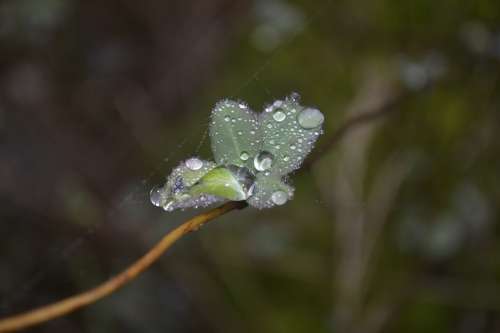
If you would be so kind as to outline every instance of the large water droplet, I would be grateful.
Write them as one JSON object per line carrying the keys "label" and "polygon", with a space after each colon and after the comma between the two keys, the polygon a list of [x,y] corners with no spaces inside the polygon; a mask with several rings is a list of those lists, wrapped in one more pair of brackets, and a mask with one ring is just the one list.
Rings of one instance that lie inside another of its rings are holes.
{"label": "large water droplet", "polygon": [[311,108],[306,108],[298,114],[297,119],[299,125],[305,129],[310,129],[315,128],[319,126],[323,123],[324,119],[324,115],[317,109]]}
{"label": "large water droplet", "polygon": [[249,159],[249,155],[246,151],[242,151],[244,152],[241,152],[240,157],[241,160],[245,161]]}
{"label": "large water droplet", "polygon": [[278,109],[274,112],[273,117],[273,119],[278,122],[285,120],[286,116],[286,114],[281,110],[283,109]]}
{"label": "large water droplet", "polygon": [[187,168],[194,171],[201,169],[203,166],[203,162],[199,159],[194,157],[189,159],[185,162]]}
{"label": "large water droplet", "polygon": [[234,176],[237,182],[240,184],[245,196],[245,199],[252,195],[253,193],[255,182],[255,178],[248,168],[244,167],[239,167],[235,165],[230,165],[226,167]]}
{"label": "large water droplet", "polygon": [[271,195],[271,199],[275,205],[281,205],[285,204],[288,200],[288,196],[286,192],[282,191],[276,191]]}
{"label": "large water droplet", "polygon": [[157,207],[159,207],[162,205],[163,193],[163,188],[160,186],[156,186],[152,188],[150,192],[150,200],[153,205]]}
{"label": "large water droplet", "polygon": [[254,159],[254,166],[256,170],[260,171],[264,171],[270,169],[273,163],[274,157],[272,154],[266,151],[261,151]]}

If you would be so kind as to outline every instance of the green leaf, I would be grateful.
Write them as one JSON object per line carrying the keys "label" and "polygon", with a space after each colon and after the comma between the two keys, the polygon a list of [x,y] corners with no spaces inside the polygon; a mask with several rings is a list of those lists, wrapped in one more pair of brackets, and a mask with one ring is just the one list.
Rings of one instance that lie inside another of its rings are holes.
{"label": "green leaf", "polygon": [[249,190],[253,183],[254,178],[247,168],[232,165],[228,167],[219,167],[212,170],[205,175],[190,189],[189,193],[194,195],[203,194],[209,194],[234,201],[239,201],[246,200],[249,196]]}
{"label": "green leaf", "polygon": [[323,115],[318,109],[300,106],[297,94],[292,94],[283,101],[279,100],[267,107],[263,113],[257,115],[244,104],[229,100],[224,100],[218,103],[211,113],[210,133],[212,148],[216,162],[204,161],[194,157],[185,161],[171,172],[164,187],[156,188],[151,191],[151,202],[169,211],[179,208],[202,207],[225,200],[241,201],[246,200],[251,205],[259,209],[282,205],[292,198],[295,189],[284,181],[286,175],[299,168],[305,158],[322,132]]}
{"label": "green leaf", "polygon": [[228,165],[232,164],[241,167],[254,157],[258,150],[260,143],[258,135],[258,116],[244,104],[229,100],[223,100],[216,105],[212,112],[211,116],[210,131],[211,145],[215,161],[220,165]]}
{"label": "green leaf", "polygon": [[210,161],[206,161],[193,157],[183,162],[175,168],[168,177],[164,186],[155,188],[150,192],[150,201],[156,206],[163,207],[166,211],[171,211],[178,208],[184,209],[190,207],[203,207],[222,200],[213,196],[207,195],[198,195],[194,196],[189,192],[192,186],[198,182],[210,171],[216,168],[216,164]]}
{"label": "green leaf", "polygon": [[294,94],[285,99],[276,101],[271,105],[266,108],[264,112],[260,114],[260,130],[259,134],[262,140],[261,152],[266,152],[272,159],[272,165],[268,171],[279,176],[283,176],[299,168],[307,155],[309,154],[318,138],[322,133],[323,114],[318,110],[300,105],[298,95]]}
{"label": "green leaf", "polygon": [[293,197],[294,189],[291,185],[287,184],[275,175],[262,173],[258,173],[256,177],[252,196],[247,199],[247,201],[250,205],[259,209],[268,208],[278,205],[283,205]]}

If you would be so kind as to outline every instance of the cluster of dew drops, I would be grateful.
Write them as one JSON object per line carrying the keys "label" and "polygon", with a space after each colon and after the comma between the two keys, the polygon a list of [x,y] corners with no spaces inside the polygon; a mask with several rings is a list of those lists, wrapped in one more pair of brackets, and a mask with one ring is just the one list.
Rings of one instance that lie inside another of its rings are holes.
{"label": "cluster of dew drops", "polygon": [[[324,121],[324,116],[317,108],[303,107],[298,102],[300,97],[295,93],[283,100],[278,100],[265,108],[264,112],[258,114],[249,109],[246,104],[229,100],[224,100],[218,103],[213,110],[210,128],[210,136],[215,162],[206,161],[193,157],[186,160],[177,167],[167,179],[167,184],[174,188],[171,175],[182,173],[182,169],[193,172],[204,169],[208,172],[216,167],[225,167],[233,173],[237,181],[245,190],[246,195],[240,199],[245,200],[251,205],[258,208],[266,208],[285,204],[293,196],[293,188],[288,183],[288,174],[298,169],[313,147],[315,142],[322,132],[321,126]],[[150,198],[153,205],[162,207],[169,212],[177,208],[200,207],[207,206],[216,202],[227,200],[227,198],[219,198],[209,193],[194,197],[187,194],[176,199],[164,200],[166,195],[174,190],[166,187],[156,187],[151,191]],[[230,186],[226,183],[221,186]]]}

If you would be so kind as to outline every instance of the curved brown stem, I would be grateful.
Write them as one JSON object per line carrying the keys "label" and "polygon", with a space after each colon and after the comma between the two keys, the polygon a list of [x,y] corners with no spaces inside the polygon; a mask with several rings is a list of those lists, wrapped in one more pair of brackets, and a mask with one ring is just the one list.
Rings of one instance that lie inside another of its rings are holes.
{"label": "curved brown stem", "polygon": [[97,301],[111,294],[121,288],[148,268],[168,249],[180,238],[190,232],[198,229],[204,224],[235,209],[240,209],[246,207],[245,202],[229,202],[221,206],[200,214],[187,221],[167,234],[150,250],[142,257],[122,272],[98,286],[92,289],[49,305],[41,307],[25,313],[0,320],[0,332],[9,332],[26,328],[65,315]]}
{"label": "curved brown stem", "polygon": [[[248,204],[241,202],[229,202],[221,206],[195,216],[167,234],[149,251],[142,257],[122,272],[97,287],[49,305],[17,315],[0,319],[0,333],[15,331],[39,324],[72,312],[97,301],[113,293],[138,276],[148,268],[167,250],[179,239],[186,234],[199,228],[206,223],[233,210],[245,208]],[[319,159],[324,151],[337,144],[339,140],[354,128],[370,122],[395,110],[403,100],[407,98],[409,94],[400,94],[377,108],[365,112],[348,120],[330,136],[320,153],[312,156],[304,163],[303,169],[307,169]]]}

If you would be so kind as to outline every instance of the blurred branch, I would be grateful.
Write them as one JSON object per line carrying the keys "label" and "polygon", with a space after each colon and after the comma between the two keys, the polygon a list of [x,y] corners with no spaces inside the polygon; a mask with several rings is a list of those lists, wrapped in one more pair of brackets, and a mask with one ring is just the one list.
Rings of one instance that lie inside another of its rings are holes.
{"label": "blurred branch", "polygon": [[304,163],[304,168],[309,168],[319,160],[323,155],[325,151],[327,151],[334,146],[350,131],[367,123],[370,123],[386,116],[396,111],[401,104],[412,94],[406,91],[401,93],[393,95],[392,98],[388,98],[385,102],[372,108],[362,111],[357,115],[352,117],[344,122],[344,124],[340,126],[316,152],[312,154],[310,158]]}
{"label": "blurred branch", "polygon": [[45,322],[72,312],[85,306],[93,303],[111,294],[121,288],[129,282],[134,279],[148,268],[160,257],[179,239],[185,235],[200,228],[204,224],[235,209],[241,209],[246,207],[246,203],[240,202],[229,202],[221,206],[200,214],[187,221],[166,235],[149,251],[142,257],[125,270],[104,283],[90,290],[63,300],[19,315],[6,318],[0,321],[0,332],[8,332],[22,329]]}
{"label": "blurred branch", "polygon": [[[200,214],[187,221],[163,237],[156,245],[137,261],[120,273],[97,287],[55,303],[18,315],[13,316],[0,320],[0,332],[8,332],[26,328],[63,316],[93,303],[119,290],[146,270],[157,260],[178,240],[185,235],[200,228],[204,224],[235,209],[244,209],[247,205],[243,202],[229,202],[221,206]],[[334,146],[352,129],[372,121],[393,111],[409,94],[399,94],[384,104],[372,110],[368,110],[348,120],[332,134],[319,154],[312,155],[304,164],[304,169],[307,169],[320,159],[323,152]]]}

